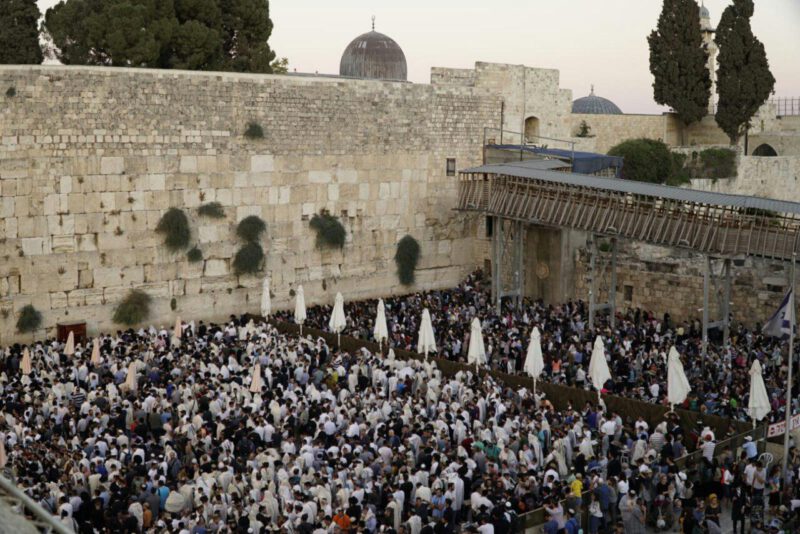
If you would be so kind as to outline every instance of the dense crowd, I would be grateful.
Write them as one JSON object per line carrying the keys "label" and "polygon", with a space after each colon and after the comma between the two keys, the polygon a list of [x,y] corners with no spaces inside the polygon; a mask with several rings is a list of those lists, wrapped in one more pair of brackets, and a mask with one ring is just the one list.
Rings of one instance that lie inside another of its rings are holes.
{"label": "dense crowd", "polygon": [[[631,421],[594,403],[558,410],[545,398],[466,371],[445,377],[433,363],[331,348],[321,339],[289,337],[268,325],[233,317],[225,324],[183,323],[179,338],[170,330],[152,328],[106,335],[68,352],[63,343],[51,341],[7,347],[0,356],[0,463],[3,473],[74,532],[165,532],[203,534],[208,532],[371,533],[436,534],[462,532],[501,534],[520,531],[522,514],[544,506],[547,533],[639,532],[681,527],[685,533],[719,532],[722,506],[733,504],[733,515],[780,518],[786,530],[794,524],[794,507],[778,508],[778,497],[795,498],[800,487],[762,463],[752,441],[739,450],[717,450],[717,437],[710,428],[682,429],[672,417],[651,426],[641,418]],[[413,346],[416,319],[423,304],[432,308],[443,354],[459,359],[467,342],[457,324],[478,313],[485,321],[493,364],[509,370],[519,367],[529,324],[542,327],[549,378],[577,384],[585,360],[579,303],[561,310],[530,306],[522,317],[489,315],[480,277],[474,276],[456,291],[419,295],[387,302],[393,346]],[[625,356],[616,353],[618,342],[630,360],[636,360],[637,328],[608,345],[615,372]],[[348,316],[357,333],[371,331],[370,306],[350,306]],[[679,469],[677,462],[688,448],[702,450],[703,461]],[[623,382],[608,387],[623,394],[636,392],[636,386]],[[324,311],[309,310],[310,322],[323,319]],[[747,523],[754,533],[764,524],[755,519]],[[571,345],[575,349],[559,359],[560,348]],[[793,478],[800,460],[793,450]]]}
{"label": "dense crowd", "polygon": [[[773,411],[767,416],[772,422],[785,419],[786,358],[785,343],[739,324],[732,329],[729,344],[709,343],[706,357],[702,357],[702,333],[699,321],[674,322],[668,314],[660,316],[636,308],[617,313],[615,328],[610,327],[607,317],[598,316],[598,328],[591,332],[587,326],[588,308],[584,302],[576,301],[557,306],[546,306],[540,302],[525,302],[520,310],[511,309],[506,302],[500,314],[492,304],[489,293],[489,282],[477,271],[454,289],[419,293],[385,299],[390,345],[415,351],[422,308],[430,309],[437,342],[438,356],[466,362],[472,318],[481,319],[489,366],[508,373],[522,373],[532,327],[539,327],[545,364],[543,380],[581,387],[589,387],[588,367],[595,335],[602,334],[612,378],[605,389],[619,395],[644,401],[667,404],[667,356],[670,346],[675,345],[680,353],[692,390],[684,405],[688,409],[740,420],[749,420],[746,412],[750,381],[749,370],[754,358],[760,360]],[[346,302],[345,307],[348,323],[346,334],[365,339],[372,339],[377,301]],[[319,306],[308,310],[305,325],[326,330],[331,307]],[[291,313],[283,312],[282,319],[292,321]],[[800,373],[794,372],[796,389]]]}

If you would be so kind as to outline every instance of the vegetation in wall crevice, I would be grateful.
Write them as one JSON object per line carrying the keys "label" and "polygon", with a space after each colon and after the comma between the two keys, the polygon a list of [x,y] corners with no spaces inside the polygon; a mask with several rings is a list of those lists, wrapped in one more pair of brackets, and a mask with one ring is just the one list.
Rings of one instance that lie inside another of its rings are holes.
{"label": "vegetation in wall crevice", "polygon": [[198,209],[198,215],[211,218],[224,218],[225,216],[224,210],[222,206],[219,202],[210,202],[200,206]]}
{"label": "vegetation in wall crevice", "polygon": [[253,242],[248,242],[239,249],[234,257],[233,264],[234,271],[237,276],[248,274],[253,274],[257,273],[262,269],[265,257],[263,250],[260,244]]}
{"label": "vegetation in wall crevice", "polygon": [[40,326],[42,322],[42,315],[33,305],[29,304],[22,308],[16,324],[16,328],[19,333],[28,333],[36,331]]}
{"label": "vegetation in wall crevice", "polygon": [[259,217],[254,215],[250,215],[239,222],[236,230],[237,236],[245,242],[254,243],[259,241],[262,235],[266,230],[266,223]]}
{"label": "vegetation in wall crevice", "polygon": [[112,319],[114,323],[129,326],[134,326],[146,320],[150,314],[150,306],[153,298],[142,290],[132,289],[126,296],[116,307]]}
{"label": "vegetation in wall crevice", "polygon": [[315,244],[318,249],[329,248],[343,248],[346,238],[346,230],[338,218],[326,211],[322,211],[312,217],[309,224],[316,232],[316,239]]}
{"label": "vegetation in wall crevice", "polygon": [[415,281],[415,272],[420,257],[421,249],[419,244],[415,238],[410,235],[405,235],[398,243],[396,253],[394,258],[397,266],[397,273],[401,284],[408,286],[413,285]]}
{"label": "vegetation in wall crevice", "polygon": [[172,252],[183,250],[189,245],[191,232],[188,219],[185,214],[181,209],[173,207],[167,210],[160,220],[155,230],[164,237],[164,244]]}

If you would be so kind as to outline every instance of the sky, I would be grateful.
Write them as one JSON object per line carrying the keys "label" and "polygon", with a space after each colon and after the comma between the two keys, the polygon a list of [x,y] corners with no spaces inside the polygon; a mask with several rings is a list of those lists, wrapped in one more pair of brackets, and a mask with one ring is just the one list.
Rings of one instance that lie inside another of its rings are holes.
{"label": "sky", "polygon": [[[403,49],[408,63],[409,81],[429,84],[431,67],[471,68],[477,60],[559,69],[562,88],[572,89],[574,98],[587,95],[593,83],[597,95],[611,99],[626,113],[658,113],[665,110],[653,101],[647,35],[655,27],[662,4],[661,0],[339,0],[270,0],[270,10],[274,28],[270,43],[279,57],[287,57],[292,71],[337,74],[341,55],[349,42],[360,34],[370,30],[372,16],[376,16],[376,30],[393,38]],[[752,20],[754,33],[764,43],[776,83],[775,92],[777,97],[800,97],[800,0],[755,0],[755,14]],[[704,0],[715,27],[729,0]],[[43,11],[58,0],[38,0]]]}

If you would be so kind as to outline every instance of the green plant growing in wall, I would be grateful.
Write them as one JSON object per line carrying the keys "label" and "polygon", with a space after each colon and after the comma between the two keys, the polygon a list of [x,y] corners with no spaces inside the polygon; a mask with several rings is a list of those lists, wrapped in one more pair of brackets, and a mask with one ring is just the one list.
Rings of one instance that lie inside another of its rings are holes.
{"label": "green plant growing in wall", "polygon": [[224,210],[222,206],[219,202],[210,202],[200,206],[198,209],[198,215],[211,218],[224,218],[225,216]]}
{"label": "green plant growing in wall", "polygon": [[183,211],[177,208],[170,208],[161,218],[155,230],[164,237],[164,244],[170,251],[175,252],[184,249],[189,245],[191,231],[190,233],[189,221]]}
{"label": "green plant growing in wall", "polygon": [[254,140],[263,139],[265,134],[261,125],[255,122],[249,122],[245,131],[244,135],[247,139]]}
{"label": "green plant growing in wall", "polygon": [[6,97],[11,98],[15,97],[17,93],[16,90],[17,89],[13,86],[9,86],[5,93]]}
{"label": "green plant growing in wall", "polygon": [[34,306],[29,304],[22,308],[16,324],[16,328],[19,333],[28,333],[36,331],[40,327],[42,320],[42,315]]}
{"label": "green plant growing in wall", "polygon": [[262,248],[260,244],[253,242],[247,242],[236,254],[233,263],[234,271],[236,275],[253,274],[261,270],[265,256]]}
{"label": "green plant growing in wall", "polygon": [[709,178],[728,178],[736,175],[736,152],[730,149],[724,148],[709,148],[699,152],[699,157],[702,163],[704,177]]}
{"label": "green plant growing in wall", "polygon": [[173,312],[174,311],[177,309],[177,302],[176,298],[172,297],[170,301],[170,308]]}
{"label": "green plant growing in wall", "polygon": [[189,262],[194,263],[202,261],[203,257],[202,251],[196,246],[187,252],[187,258]]}
{"label": "green plant growing in wall", "polygon": [[141,290],[133,289],[126,296],[116,307],[112,319],[114,323],[129,326],[133,326],[142,322],[148,318],[150,313],[150,307],[152,299],[148,294]]}
{"label": "green plant growing in wall", "polygon": [[344,246],[346,237],[346,230],[338,218],[326,211],[322,211],[311,218],[310,223],[311,228],[316,231],[316,237],[315,244],[318,249],[329,248],[341,248]]}
{"label": "green plant growing in wall", "polygon": [[415,281],[415,271],[420,257],[421,251],[420,245],[415,238],[410,235],[405,235],[398,243],[396,253],[394,258],[398,269],[397,273],[401,284],[408,286],[412,285]]}
{"label": "green plant growing in wall", "polygon": [[253,243],[257,242],[266,230],[266,224],[260,217],[253,215],[246,217],[239,222],[236,230],[237,236],[246,242]]}

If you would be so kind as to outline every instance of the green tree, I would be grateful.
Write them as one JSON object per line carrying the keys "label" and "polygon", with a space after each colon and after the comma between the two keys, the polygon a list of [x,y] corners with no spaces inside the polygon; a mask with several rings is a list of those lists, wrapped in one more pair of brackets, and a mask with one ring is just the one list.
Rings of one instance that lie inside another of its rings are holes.
{"label": "green tree", "polygon": [[749,127],[751,119],[773,91],[775,80],[770,70],[764,45],[754,36],[750,23],[754,10],[753,0],[734,0],[733,4],[725,9],[718,26],[715,40],[719,49],[717,77],[717,89],[719,96],[716,118],[717,124],[729,137],[732,144],[736,144]]}
{"label": "green tree", "polygon": [[57,58],[66,64],[83,64],[201,70],[231,70],[247,72],[271,72],[270,64],[275,57],[267,42],[272,30],[267,0],[63,0],[47,12],[44,25],[54,42]]}
{"label": "green tree", "polygon": [[0,9],[0,64],[41,64],[43,56],[39,42],[38,20],[41,15],[35,0],[4,0]]}
{"label": "green tree", "polygon": [[654,98],[657,103],[669,106],[674,110],[684,125],[699,121],[706,114],[710,95],[711,80],[707,66],[707,56],[702,43],[699,8],[695,0],[664,0],[657,26],[648,37],[650,53],[650,70],[654,77]]}
{"label": "green tree", "polygon": [[274,60],[271,64],[271,70],[273,74],[287,74],[289,69],[289,63],[288,58],[284,57],[282,58],[278,58]]}
{"label": "green tree", "polygon": [[643,138],[623,141],[609,150],[608,155],[623,157],[622,178],[630,180],[662,184],[668,182],[675,171],[672,155],[667,145],[660,141]]}

